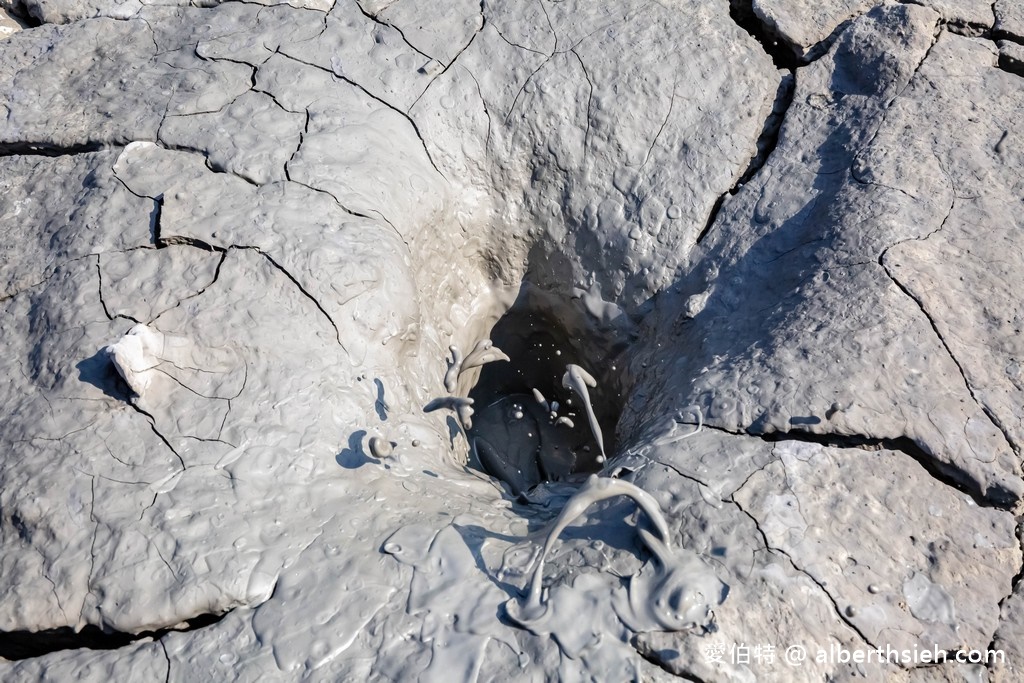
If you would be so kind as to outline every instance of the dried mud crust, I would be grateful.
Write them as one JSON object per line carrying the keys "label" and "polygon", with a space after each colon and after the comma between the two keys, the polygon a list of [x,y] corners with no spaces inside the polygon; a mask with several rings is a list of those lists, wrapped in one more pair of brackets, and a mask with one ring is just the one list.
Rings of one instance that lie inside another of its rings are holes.
{"label": "dried mud crust", "polygon": [[[3,680],[479,680],[518,678],[633,680],[950,680],[966,674],[1018,680],[1022,408],[1020,321],[1021,80],[1013,61],[1020,34],[1013,2],[821,3],[805,13],[800,2],[476,2],[222,3],[215,6],[35,0],[13,9],[38,20],[0,42],[0,288],[4,423],[0,427],[0,655]],[[592,456],[583,466],[550,461],[512,490],[472,465],[462,421],[471,396],[477,425],[495,452],[537,454],[519,434],[486,428],[488,406],[541,421],[567,417],[566,450]],[[729,644],[1004,650],[1005,659],[983,668],[809,661],[797,668],[706,656]],[[508,357],[446,378],[450,346],[466,357],[486,338]],[[514,618],[535,574],[548,621]],[[606,497],[562,525],[597,484],[636,495]],[[594,414],[564,410],[586,388]],[[455,411],[423,412],[431,400],[447,396]],[[570,475],[593,471],[601,478],[580,488]]]}

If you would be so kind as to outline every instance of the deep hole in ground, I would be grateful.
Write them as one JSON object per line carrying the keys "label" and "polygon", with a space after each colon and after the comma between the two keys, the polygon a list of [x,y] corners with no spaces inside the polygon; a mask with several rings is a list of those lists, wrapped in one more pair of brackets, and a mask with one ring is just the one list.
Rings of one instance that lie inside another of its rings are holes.
{"label": "deep hole in ground", "polygon": [[14,2],[4,2],[4,8],[11,17],[20,24],[22,28],[33,28],[41,26],[43,22],[39,17],[33,15],[32,11],[23,0],[14,0]]}
{"label": "deep hole in ground", "polygon": [[600,469],[600,445],[592,429],[583,396],[562,385],[569,365],[577,365],[596,379],[596,386],[587,388],[591,406],[603,438],[604,451],[610,458],[615,449],[615,431],[623,403],[622,373],[615,360],[629,342],[623,321],[607,320],[603,325],[587,310],[586,293],[574,298],[563,298],[525,283],[512,307],[500,318],[491,331],[490,340],[511,359],[507,362],[494,362],[484,365],[468,394],[474,401],[473,427],[467,432],[471,446],[470,464],[507,483],[514,494],[521,494],[542,481],[570,481]]}

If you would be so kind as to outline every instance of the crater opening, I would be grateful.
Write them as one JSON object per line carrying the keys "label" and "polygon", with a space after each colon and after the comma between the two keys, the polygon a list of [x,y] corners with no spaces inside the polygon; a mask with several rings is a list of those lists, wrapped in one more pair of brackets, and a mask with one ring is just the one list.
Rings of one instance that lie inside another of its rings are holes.
{"label": "crater opening", "polygon": [[[577,289],[568,299],[524,282],[513,305],[496,323],[490,333],[492,343],[509,357],[508,362],[491,362],[467,375],[468,383],[460,387],[473,401],[472,427],[466,431],[470,446],[470,465],[504,481],[516,496],[545,481],[574,481],[600,469],[604,453],[611,457],[615,449],[615,430],[624,401],[622,363],[617,361],[630,341],[632,326],[620,309],[601,300],[598,294]],[[572,365],[584,371],[574,370],[576,389],[568,374]]]}

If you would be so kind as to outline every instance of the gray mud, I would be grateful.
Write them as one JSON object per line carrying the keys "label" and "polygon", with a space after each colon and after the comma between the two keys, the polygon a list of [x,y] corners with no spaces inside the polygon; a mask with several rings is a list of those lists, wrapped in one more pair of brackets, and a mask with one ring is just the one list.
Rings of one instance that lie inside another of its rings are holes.
{"label": "gray mud", "polygon": [[1024,427],[1024,204],[1024,16],[1015,0],[530,1],[310,0],[239,2],[25,0],[0,3],[0,478],[0,679],[7,681],[897,681],[1024,681],[1021,530]]}

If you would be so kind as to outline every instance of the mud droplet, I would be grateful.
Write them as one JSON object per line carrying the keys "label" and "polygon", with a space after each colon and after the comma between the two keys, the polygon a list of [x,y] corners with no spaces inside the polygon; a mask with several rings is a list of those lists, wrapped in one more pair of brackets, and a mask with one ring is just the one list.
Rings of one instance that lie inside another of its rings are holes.
{"label": "mud droplet", "polygon": [[463,358],[461,353],[457,347],[453,345],[449,347],[452,357],[445,375],[444,382],[446,390],[450,393],[454,393],[457,385],[458,374],[461,370]]}
{"label": "mud droplet", "polygon": [[[588,421],[602,456],[605,455],[602,432],[591,403],[587,387],[596,388],[598,383],[588,372],[579,366],[570,363],[566,368],[566,372],[562,379],[563,387],[572,390],[581,397],[587,412]],[[567,400],[568,405],[572,400]]]}
{"label": "mud droplet", "polygon": [[466,356],[461,365],[460,372],[491,362],[498,361],[510,361],[509,357],[498,348],[494,346],[492,341],[487,338],[478,342],[471,353]]}
{"label": "mud droplet", "polygon": [[391,443],[380,437],[375,436],[370,439],[369,444],[370,451],[373,456],[380,459],[392,456],[393,450]]}

